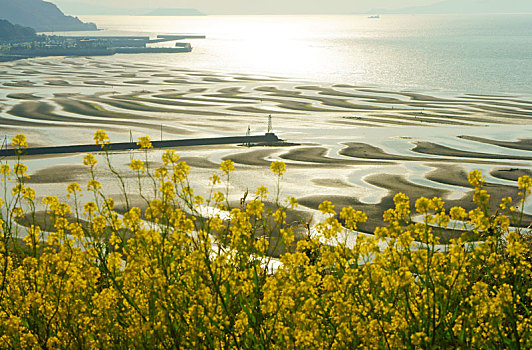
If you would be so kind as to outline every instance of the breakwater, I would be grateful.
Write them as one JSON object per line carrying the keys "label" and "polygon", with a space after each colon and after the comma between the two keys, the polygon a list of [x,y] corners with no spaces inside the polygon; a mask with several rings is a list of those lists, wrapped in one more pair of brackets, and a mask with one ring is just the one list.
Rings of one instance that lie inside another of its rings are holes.
{"label": "breakwater", "polygon": [[0,55],[0,61],[8,61],[36,57],[67,56],[110,56],[118,53],[122,54],[145,53],[182,53],[191,52],[192,48],[188,43],[183,46],[173,47],[172,48],[162,47],[128,47],[106,48],[96,49],[98,48],[64,48],[42,49],[33,49],[13,50],[9,51],[7,55]]}
{"label": "breakwater", "polygon": [[[153,148],[174,148],[188,146],[215,145],[230,144],[273,144],[283,141],[272,133],[267,133],[263,135],[227,137],[204,138],[173,140],[152,141]],[[112,151],[120,151],[140,149],[140,146],[135,142],[123,142],[119,143],[110,143],[105,145],[103,149],[101,145],[92,144],[82,145],[54,146],[52,147],[34,147],[22,149],[21,156],[36,155],[51,155],[77,153],[100,152],[105,150]],[[0,157],[12,157],[17,156],[17,150],[13,149],[0,150]]]}

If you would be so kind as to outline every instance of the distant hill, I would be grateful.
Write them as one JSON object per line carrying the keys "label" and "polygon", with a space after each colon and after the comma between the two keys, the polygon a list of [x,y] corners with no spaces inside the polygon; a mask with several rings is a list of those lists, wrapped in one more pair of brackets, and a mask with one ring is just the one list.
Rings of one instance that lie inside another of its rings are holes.
{"label": "distant hill", "polygon": [[69,31],[77,31],[81,30],[85,31],[96,30],[97,28],[95,24],[82,22],[77,17],[67,16],[55,5],[49,2],[38,0],[0,0],[0,19],[4,19],[16,24],[33,28],[36,32]]}
{"label": "distant hill", "polygon": [[77,15],[123,15],[146,16],[205,16],[205,14],[194,8],[138,8],[112,7],[112,2],[110,1],[108,6],[104,5],[88,3],[81,1],[70,1],[60,3],[61,8],[65,13]]}
{"label": "distant hill", "polygon": [[190,8],[160,8],[146,13],[145,15],[148,16],[204,16],[206,15],[202,13],[196,9]]}
{"label": "distant hill", "polygon": [[31,28],[13,24],[6,20],[0,19],[0,42],[8,42],[12,43],[15,42],[32,41],[36,39],[37,37],[35,30]]}
{"label": "distant hill", "polygon": [[149,9],[127,8],[116,8],[112,7],[112,3],[109,2],[111,6],[107,6],[103,5],[84,2],[73,2],[69,1],[64,3],[57,1],[60,5],[61,9],[67,14],[74,15],[143,15],[150,10]]}
{"label": "distant hill", "polygon": [[532,0],[508,0],[504,1],[496,0],[445,0],[430,5],[410,7],[393,10],[379,9],[375,9],[367,12],[373,14],[382,14],[386,13],[391,14],[447,14],[470,13],[532,13]]}

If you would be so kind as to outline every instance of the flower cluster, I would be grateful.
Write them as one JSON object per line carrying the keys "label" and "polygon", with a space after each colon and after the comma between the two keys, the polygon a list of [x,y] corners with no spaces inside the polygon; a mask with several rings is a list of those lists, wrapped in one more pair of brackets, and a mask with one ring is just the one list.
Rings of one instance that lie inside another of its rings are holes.
{"label": "flower cluster", "polygon": [[23,148],[27,148],[28,146],[26,139],[26,136],[22,134],[19,134],[14,137],[13,136],[12,143],[13,147]]}
{"label": "flower cluster", "polygon": [[139,145],[141,149],[149,149],[153,148],[153,146],[149,137],[147,136],[142,136],[144,137],[140,137],[137,143],[137,145]]}
{"label": "flower cluster", "polygon": [[101,145],[102,148],[106,147],[104,146],[110,143],[109,137],[108,137],[107,133],[103,130],[98,130],[94,135],[93,139],[97,145]]}
{"label": "flower cluster", "polygon": [[[1,165],[5,180],[15,169],[16,183],[0,213],[0,347],[13,349],[214,348],[300,348],[312,349],[397,348],[532,348],[532,268],[530,232],[521,227],[528,225],[505,198],[495,213],[487,207],[483,176],[476,171],[469,174],[478,208],[469,212],[458,206],[447,210],[441,198],[419,198],[413,205],[405,194],[395,195],[394,206],[383,214],[387,225],[376,229],[373,235],[356,235],[357,225],[368,217],[356,208],[337,208],[327,200],[318,207],[327,218],[316,227],[317,234],[302,234],[296,232],[300,226],[287,223],[287,214],[298,202],[290,197],[284,206],[267,200],[268,188],[261,186],[254,195],[246,193],[237,208],[229,208],[227,186],[216,173],[210,178],[211,194],[205,198],[195,194],[188,181],[189,168],[172,150],[163,154],[163,166],[152,173],[145,161],[132,161],[130,165],[146,203],[144,207],[115,208],[115,202],[105,195],[94,175],[97,162],[90,154],[83,160],[92,173],[87,186],[91,199],[83,204],[77,203],[83,187],[74,182],[66,190],[75,201],[74,206],[61,202],[57,196],[43,197],[44,212],[36,213],[35,192],[24,183],[27,168],[18,162],[13,166]],[[521,213],[532,188],[530,177],[519,178]],[[439,236],[450,230],[464,234],[448,244],[439,244]],[[271,168],[277,181],[287,170],[283,162],[274,162]],[[141,188],[140,171],[153,180],[153,192]],[[220,171],[228,178],[235,165],[229,160],[222,162]],[[347,233],[357,237],[351,243],[333,238]],[[109,141],[105,134],[99,131],[94,138],[98,145]],[[209,216],[199,209],[207,205],[218,210]],[[467,241],[470,236],[482,238],[478,242]],[[273,269],[273,256],[281,257]]]}

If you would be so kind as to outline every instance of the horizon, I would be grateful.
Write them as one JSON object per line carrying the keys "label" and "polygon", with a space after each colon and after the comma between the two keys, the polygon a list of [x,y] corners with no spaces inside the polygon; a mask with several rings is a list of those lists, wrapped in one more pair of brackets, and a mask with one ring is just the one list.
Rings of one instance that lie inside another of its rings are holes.
{"label": "horizon", "polygon": [[185,0],[156,0],[148,2],[143,0],[115,0],[110,6],[108,1],[98,0],[48,0],[56,5],[66,13],[71,15],[106,14],[114,15],[119,14],[145,15],[150,11],[161,9],[194,9],[206,15],[316,15],[339,14],[357,14],[380,13],[384,14],[403,13],[432,13],[436,14],[455,13],[532,13],[532,4],[527,0],[474,0],[464,3],[460,0],[360,0],[355,2],[347,0],[332,0],[326,3],[295,0],[289,2],[278,0],[249,2],[242,0],[234,0],[221,3],[213,0],[201,0],[197,1]]}

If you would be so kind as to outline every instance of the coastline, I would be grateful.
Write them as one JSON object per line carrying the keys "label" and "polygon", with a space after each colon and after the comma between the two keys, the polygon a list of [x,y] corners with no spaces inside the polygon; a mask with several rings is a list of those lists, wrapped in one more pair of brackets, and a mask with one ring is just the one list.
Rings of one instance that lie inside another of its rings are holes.
{"label": "coastline", "polygon": [[117,48],[95,49],[53,49],[31,50],[16,50],[7,55],[0,54],[0,62],[8,62],[17,60],[41,57],[55,57],[59,56],[66,57],[87,57],[110,56],[117,54],[121,54],[162,53],[187,53],[192,51],[192,48],[189,44],[188,46],[168,48],[159,47],[129,47]]}

